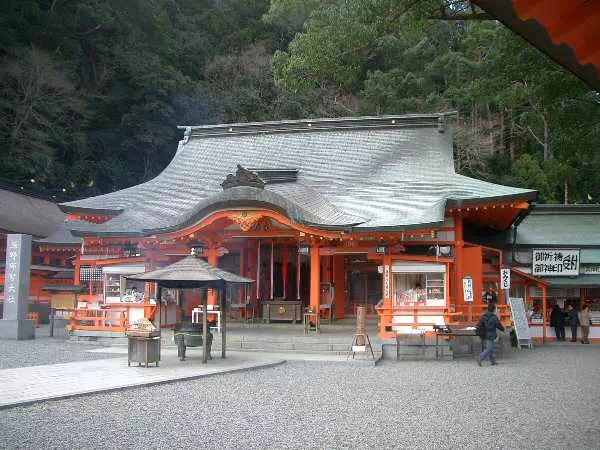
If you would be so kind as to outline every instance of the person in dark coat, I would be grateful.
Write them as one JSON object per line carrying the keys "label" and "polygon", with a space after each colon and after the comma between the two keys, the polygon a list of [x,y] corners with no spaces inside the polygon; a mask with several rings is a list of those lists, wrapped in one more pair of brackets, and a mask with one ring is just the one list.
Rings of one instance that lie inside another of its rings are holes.
{"label": "person in dark coat", "polygon": [[571,331],[572,333],[571,342],[577,342],[577,335],[579,324],[579,318],[578,311],[571,305],[569,305],[568,315],[570,322]]}
{"label": "person in dark coat", "polygon": [[495,304],[489,304],[486,312],[480,319],[480,323],[483,323],[485,330],[484,345],[485,343],[485,350],[481,352],[477,360],[478,365],[481,366],[483,361],[488,358],[489,358],[491,365],[497,365],[496,358],[496,347],[497,329],[504,331],[504,328],[497,316],[494,314],[495,308]]}
{"label": "person in dark coat", "polygon": [[558,302],[554,307],[551,313],[550,318],[550,324],[554,327],[557,340],[560,341],[565,341],[565,315]]}

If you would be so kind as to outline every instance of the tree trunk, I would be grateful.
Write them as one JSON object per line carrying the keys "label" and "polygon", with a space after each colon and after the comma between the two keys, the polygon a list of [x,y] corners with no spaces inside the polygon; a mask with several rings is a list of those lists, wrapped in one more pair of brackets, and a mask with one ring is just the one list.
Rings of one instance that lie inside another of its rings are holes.
{"label": "tree trunk", "polygon": [[544,141],[543,145],[544,153],[544,161],[551,160],[553,156],[550,149],[549,144],[549,135],[548,122],[547,111],[544,107],[543,115],[544,133]]}
{"label": "tree trunk", "polygon": [[514,122],[514,118],[512,112],[512,110],[509,111],[510,123],[510,132],[509,130],[510,136],[509,135],[510,140],[509,147],[510,160],[513,164],[516,158],[515,140],[514,129],[515,129]]}
{"label": "tree trunk", "polygon": [[502,108],[500,110],[500,146],[498,151],[502,152],[503,154],[506,149],[505,142],[505,124],[504,120],[505,110],[506,109]]}
{"label": "tree trunk", "polygon": [[495,139],[493,127],[493,119],[492,114],[489,103],[486,106],[487,115],[488,123],[488,129],[490,144],[490,154],[495,154],[496,152]]}
{"label": "tree trunk", "polygon": [[564,204],[566,205],[570,204],[568,202],[568,183],[565,179],[564,184]]}

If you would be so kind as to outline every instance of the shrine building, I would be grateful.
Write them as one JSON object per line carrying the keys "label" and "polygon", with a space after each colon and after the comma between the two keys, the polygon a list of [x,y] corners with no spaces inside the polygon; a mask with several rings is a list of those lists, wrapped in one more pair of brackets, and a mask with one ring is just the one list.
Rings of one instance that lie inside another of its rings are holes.
{"label": "shrine building", "polygon": [[[129,306],[126,321],[148,314],[150,308],[136,301],[154,295],[153,286],[127,279],[126,275],[154,269],[178,260],[195,248],[212,264],[256,280],[251,288],[228,292],[228,301],[267,321],[299,319],[298,311],[308,308],[331,320],[354,315],[356,305],[366,305],[370,314],[378,317],[379,336],[385,339],[399,330],[472,320],[484,311],[482,294],[487,288],[498,291],[499,315],[509,321],[505,299],[498,286],[503,251],[469,242],[464,232],[467,227],[503,231],[527,215],[536,196],[536,191],[497,185],[457,174],[454,167],[452,131],[441,114],[322,119],[181,127],[184,136],[171,163],[154,180],[108,194],[61,204],[72,234],[84,240],[75,260],[75,284],[85,284],[86,292],[79,300],[104,308]],[[163,325],[170,325],[191,314],[204,292],[173,292],[163,305]],[[471,279],[472,293],[463,292],[463,279]],[[207,292],[209,304],[217,303],[214,292]],[[99,320],[94,328],[101,329],[104,322]]]}

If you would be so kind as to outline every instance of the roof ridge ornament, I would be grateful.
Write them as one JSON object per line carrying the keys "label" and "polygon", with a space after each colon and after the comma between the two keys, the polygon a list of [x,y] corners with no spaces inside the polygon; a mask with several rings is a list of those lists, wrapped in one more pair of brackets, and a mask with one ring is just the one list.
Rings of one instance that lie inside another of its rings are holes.
{"label": "roof ridge ornament", "polygon": [[235,175],[231,174],[228,174],[225,180],[221,183],[221,187],[225,190],[235,187],[241,187],[241,186],[258,188],[263,190],[266,183],[257,173],[247,169],[238,164],[237,169]]}
{"label": "roof ridge ornament", "polygon": [[178,142],[178,146],[176,154],[177,153],[179,153],[187,143],[188,142],[191,135],[192,129],[189,125],[188,127],[185,127],[183,139]]}

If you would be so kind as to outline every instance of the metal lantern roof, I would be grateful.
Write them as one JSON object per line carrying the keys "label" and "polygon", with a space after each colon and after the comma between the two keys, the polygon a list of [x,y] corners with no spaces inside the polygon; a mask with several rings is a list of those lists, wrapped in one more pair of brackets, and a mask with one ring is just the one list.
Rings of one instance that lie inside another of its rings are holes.
{"label": "metal lantern roof", "polygon": [[184,288],[204,288],[220,287],[227,283],[236,284],[248,284],[254,281],[215,267],[198,257],[190,255],[177,262],[169,265],[163,268],[140,274],[127,276],[127,278],[137,280],[153,282],[157,282],[161,287]]}

